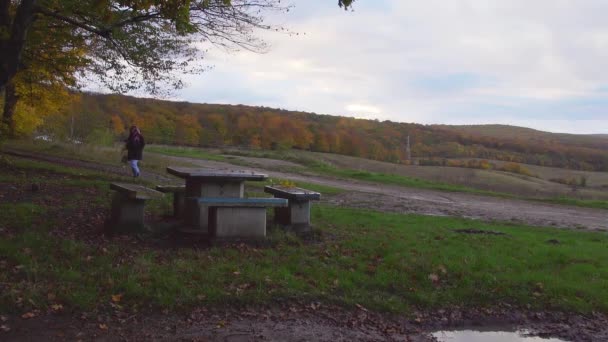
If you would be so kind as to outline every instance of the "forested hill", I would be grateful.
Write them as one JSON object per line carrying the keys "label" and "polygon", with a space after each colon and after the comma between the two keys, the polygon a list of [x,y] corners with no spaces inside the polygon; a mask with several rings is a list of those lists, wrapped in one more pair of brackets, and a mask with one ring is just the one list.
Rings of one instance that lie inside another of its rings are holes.
{"label": "forested hill", "polygon": [[608,136],[554,134],[525,128],[499,125],[459,126],[429,125],[358,119],[353,118],[239,105],[196,104],[184,102],[174,102],[117,95],[84,94],[60,116],[49,117],[44,127],[48,134],[65,137],[70,135],[81,140],[101,139],[110,135],[115,138],[121,136],[130,124],[140,125],[148,141],[155,143],[197,146],[238,146],[269,149],[290,148],[336,153],[394,162],[406,162],[406,139],[410,136],[412,157],[419,159],[470,158],[494,159],[532,164],[589,170],[608,171]]}

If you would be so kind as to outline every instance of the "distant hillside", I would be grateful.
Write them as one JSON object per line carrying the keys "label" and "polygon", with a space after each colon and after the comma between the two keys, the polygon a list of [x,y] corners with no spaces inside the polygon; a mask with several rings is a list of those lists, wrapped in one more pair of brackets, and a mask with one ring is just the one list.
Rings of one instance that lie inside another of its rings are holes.
{"label": "distant hillside", "polygon": [[474,158],[493,159],[540,165],[589,170],[608,171],[608,137],[602,136],[559,134],[548,133],[525,128],[500,125],[460,126],[426,125],[362,119],[239,105],[194,104],[185,102],[174,102],[117,95],[84,94],[60,117],[51,117],[44,125],[44,133],[58,137],[67,137],[72,135],[74,139],[94,141],[114,139],[122,135],[130,124],[140,125],[148,141],[156,143],[198,146],[238,146],[252,148],[277,149],[292,148],[335,153],[400,163],[406,162],[406,140],[410,137],[412,158],[441,161],[447,158]]}
{"label": "distant hillside", "polygon": [[608,134],[583,135],[559,133],[550,133],[528,128],[505,125],[456,125],[452,126],[442,125],[436,125],[435,127],[450,131],[473,136],[494,138],[504,140],[525,140],[529,142],[539,142],[547,144],[559,143],[571,146],[578,146],[608,150]]}

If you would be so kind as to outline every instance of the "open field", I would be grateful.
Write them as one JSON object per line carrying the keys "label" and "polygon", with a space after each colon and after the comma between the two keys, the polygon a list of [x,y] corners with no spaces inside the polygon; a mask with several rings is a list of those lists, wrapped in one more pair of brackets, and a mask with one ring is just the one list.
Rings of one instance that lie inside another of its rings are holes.
{"label": "open field", "polygon": [[[531,310],[562,310],[574,313],[608,312],[606,280],[608,239],[605,234],[454,218],[396,214],[326,205],[315,206],[312,214],[316,233],[309,239],[303,239],[272,229],[266,246],[212,247],[163,235],[152,235],[142,238],[107,238],[100,234],[110,197],[108,182],[122,178],[108,173],[4,156],[0,170],[0,223],[0,266],[5,272],[0,273],[0,310],[6,314],[38,316],[47,311],[111,310],[117,315],[149,308],[185,310],[201,305],[212,307],[228,305],[261,304],[283,300],[355,308],[398,314],[412,314],[421,309],[433,311],[456,307],[495,307],[506,304]],[[149,205],[147,216],[153,227],[163,228],[162,214],[170,208],[166,198]],[[29,189],[32,181],[41,185],[35,194]]]}
{"label": "open field", "polygon": [[[150,145],[146,150],[167,155],[228,163],[245,167],[252,167],[289,173],[318,174],[372,181],[380,176],[384,179],[385,183],[450,191],[458,191],[485,194],[505,194],[523,198],[548,199],[572,199],[562,203],[574,205],[576,199],[584,204],[584,200],[595,201],[608,201],[608,173],[570,170],[530,165],[524,165],[538,177],[533,177],[500,171],[463,168],[455,167],[403,165],[341,155],[294,150],[284,151],[267,151],[232,149],[206,149]],[[42,143],[34,144],[15,141],[8,146],[60,156],[68,156],[86,160],[115,164],[120,158],[120,147],[108,148],[85,145],[73,147],[66,145]],[[168,164],[165,159],[156,154],[148,154],[144,162],[154,171],[162,173]],[[571,178],[580,179],[583,175],[587,180],[587,187],[579,187],[575,190],[570,186],[549,181],[554,178]],[[504,162],[490,161],[500,166]],[[182,165],[187,165],[187,161],[181,160]]]}
{"label": "open field", "polygon": [[[409,177],[344,169],[339,169],[317,159],[306,158],[307,154],[300,151],[284,152],[255,152],[257,157],[241,156],[251,152],[225,151],[151,146],[148,150],[162,152],[165,156],[148,152],[145,162],[146,175],[150,180],[179,181],[173,177],[169,177],[159,165],[186,165],[216,169],[249,168],[271,175],[271,181],[279,182],[282,178],[295,181],[301,186],[332,194],[343,192],[331,201],[342,206],[370,208],[390,212],[475,218],[490,221],[520,222],[532,225],[539,225],[581,229],[607,229],[608,211],[604,210],[580,208],[571,206],[598,208],[608,208],[608,202],[601,200],[581,200],[573,198],[544,198],[539,200],[549,203],[566,204],[570,206],[539,203],[538,199],[525,201],[519,200],[527,198],[506,193],[489,192],[472,188],[444,183],[436,183]],[[52,148],[55,154],[92,160],[98,155],[118,155],[114,150],[104,153],[95,153],[95,147],[85,155],[79,155],[68,146]],[[106,167],[114,172],[127,173],[123,165],[110,158]],[[283,160],[264,157],[278,158],[277,153],[283,153]],[[38,151],[49,147],[37,146]],[[487,193],[493,196],[478,196]],[[152,165],[156,161],[160,161],[158,165]],[[293,168],[294,163],[301,166]]]}

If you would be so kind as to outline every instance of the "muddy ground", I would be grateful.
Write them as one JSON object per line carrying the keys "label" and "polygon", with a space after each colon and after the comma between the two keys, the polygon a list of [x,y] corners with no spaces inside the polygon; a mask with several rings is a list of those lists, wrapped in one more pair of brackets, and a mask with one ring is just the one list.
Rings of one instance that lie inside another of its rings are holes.
{"label": "muddy ground", "polygon": [[[161,312],[151,308],[137,312],[120,311],[110,305],[99,308],[92,312],[65,312],[61,310],[33,313],[33,318],[19,315],[0,315],[0,341],[70,340],[131,341],[379,341],[387,340],[406,341],[433,341],[429,332],[454,328],[498,327],[527,329],[541,337],[557,337],[570,341],[608,341],[608,317],[599,313],[586,315],[551,312],[534,312],[501,304],[491,309],[469,308],[450,308],[431,312],[421,309],[406,317],[397,317],[372,312],[362,307],[347,309],[320,303],[276,303],[263,307],[198,308],[187,312]],[[592,230],[605,229],[608,221],[607,211],[496,198],[465,194],[387,186],[320,177],[281,173],[259,168],[273,177],[333,186],[348,190],[340,195],[326,198],[327,202],[350,207],[369,208],[392,212],[463,216],[489,220],[514,221],[537,225],[552,225],[558,227]],[[81,167],[121,174],[128,172],[122,165],[110,166],[45,156],[29,156],[73,167]],[[236,168],[231,164],[188,159],[187,162],[210,168]],[[179,181],[166,175],[146,173],[144,168],[144,176],[151,181],[160,182]],[[115,243],[97,235],[99,240],[90,243]],[[72,231],[67,226],[64,232]]]}
{"label": "muddy ground", "polygon": [[436,341],[429,333],[437,330],[468,329],[483,329],[489,326],[507,330],[515,328],[527,330],[535,336],[560,338],[566,341],[608,341],[608,318],[601,314],[579,315],[550,312],[531,312],[506,306],[490,309],[456,308],[440,310],[436,312],[414,312],[410,317],[398,317],[371,312],[362,306],[351,310],[319,303],[275,303],[268,306],[240,307],[229,306],[224,309],[199,308],[183,313],[164,312],[150,309],[139,313],[117,311],[107,307],[94,312],[76,313],[35,313],[35,317],[25,318],[18,316],[0,316],[0,326],[9,330],[0,331],[0,339],[6,341],[233,341]]}
{"label": "muddy ground", "polygon": [[[493,221],[503,221],[533,225],[575,229],[608,231],[608,210],[579,207],[485,196],[463,193],[411,188],[350,180],[345,180],[315,175],[306,175],[273,171],[280,167],[289,166],[293,163],[269,159],[236,157],[256,165],[252,170],[268,174],[272,178],[312,183],[335,187],[347,191],[337,196],[323,199],[331,204],[359,208],[367,208],[381,211],[443,216],[454,216]],[[14,155],[28,156],[69,166],[81,167],[121,174],[130,174],[124,165],[101,165],[90,162],[86,162],[13,151]],[[177,157],[165,157],[179,162],[184,162],[204,168],[223,169],[244,168],[223,162]],[[166,174],[147,172],[143,166],[143,177],[153,182],[181,182],[181,180]]]}
{"label": "muddy ground", "polygon": [[[264,168],[258,166],[254,170],[266,173],[271,177],[318,184],[339,188],[347,191],[338,196],[325,199],[330,203],[342,206],[371,209],[390,212],[445,216],[454,216],[493,221],[506,221],[527,224],[535,226],[548,226],[564,228],[607,231],[608,227],[608,210],[559,205],[454,192],[449,192],[411,188],[350,180],[345,180],[314,175],[307,175],[278,172],[272,169],[283,166],[281,161],[266,159],[268,166]],[[235,168],[235,166],[227,163],[186,158],[170,157],[178,161],[185,161],[206,168]],[[256,165],[262,165],[261,158],[255,158]],[[245,158],[249,161],[254,158]]]}

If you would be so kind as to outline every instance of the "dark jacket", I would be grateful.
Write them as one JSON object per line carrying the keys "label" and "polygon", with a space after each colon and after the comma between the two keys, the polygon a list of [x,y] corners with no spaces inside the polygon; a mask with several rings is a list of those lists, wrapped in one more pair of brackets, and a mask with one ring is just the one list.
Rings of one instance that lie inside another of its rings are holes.
{"label": "dark jacket", "polygon": [[134,136],[130,136],[126,141],[127,155],[127,160],[141,160],[143,153],[143,149],[145,145],[145,141],[142,135],[139,135],[139,139],[134,139]]}

